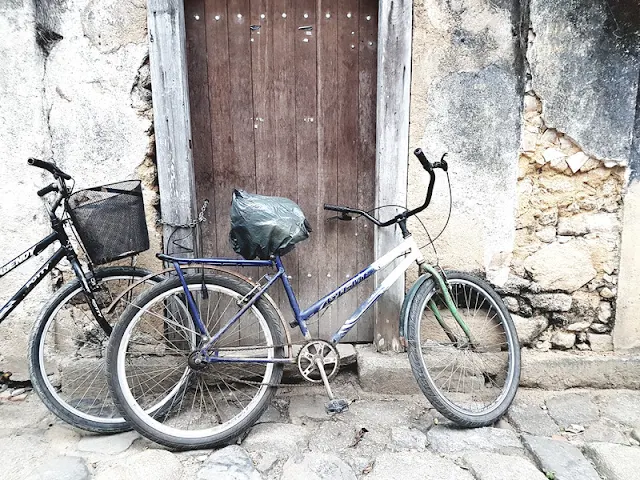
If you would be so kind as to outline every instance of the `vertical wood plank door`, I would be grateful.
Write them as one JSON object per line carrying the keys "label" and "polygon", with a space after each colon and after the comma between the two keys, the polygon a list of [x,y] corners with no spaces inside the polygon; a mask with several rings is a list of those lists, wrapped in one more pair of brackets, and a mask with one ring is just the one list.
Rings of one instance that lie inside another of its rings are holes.
{"label": "vertical wood plank door", "polygon": [[[204,256],[236,256],[229,243],[231,193],[235,187],[259,194],[287,197],[299,203],[313,229],[309,239],[297,245],[283,260],[301,308],[307,307],[373,262],[373,226],[365,220],[338,221],[332,213],[323,210],[323,203],[339,204],[369,210],[374,206],[376,116],[377,0],[185,0],[185,8],[193,151],[198,203],[209,198],[210,206],[200,235]],[[310,332],[314,338],[329,338],[373,290],[372,277],[310,321]],[[373,314],[370,310],[344,339],[351,342],[371,342],[373,338]],[[283,287],[279,285],[270,291],[288,321],[293,319]],[[242,273],[256,280],[268,271],[240,269]]]}

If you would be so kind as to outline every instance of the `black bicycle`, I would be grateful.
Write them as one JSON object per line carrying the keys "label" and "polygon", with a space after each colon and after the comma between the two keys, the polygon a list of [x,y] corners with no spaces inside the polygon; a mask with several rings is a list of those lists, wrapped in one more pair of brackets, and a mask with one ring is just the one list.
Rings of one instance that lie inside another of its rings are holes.
{"label": "black bicycle", "polygon": [[[55,252],[0,310],[0,324],[64,258],[68,261],[76,277],[60,288],[44,307],[33,326],[29,342],[28,357],[30,376],[34,388],[45,405],[58,417],[80,429],[101,433],[113,433],[128,430],[129,426],[113,404],[106,379],[105,351],[112,326],[132,299],[147,286],[158,282],[160,278],[143,269],[131,266],[93,267],[134,255],[149,248],[140,181],[127,181],[73,192],[66,184],[73,179],[51,162],[30,158],[28,164],[45,170],[52,174],[56,181],[38,191],[38,195],[53,201],[44,201],[51,224],[52,232],[0,268],[0,278],[32,257],[39,255],[56,242],[60,245]],[[87,267],[83,268],[67,232],[68,227],[88,257]],[[62,207],[62,215],[56,214]]]}

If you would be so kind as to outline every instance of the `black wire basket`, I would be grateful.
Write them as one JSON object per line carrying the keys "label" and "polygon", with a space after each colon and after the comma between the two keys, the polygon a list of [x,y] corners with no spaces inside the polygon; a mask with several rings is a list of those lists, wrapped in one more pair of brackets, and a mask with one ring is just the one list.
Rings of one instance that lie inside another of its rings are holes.
{"label": "black wire basket", "polygon": [[141,184],[139,180],[132,180],[81,190],[73,193],[68,199],[68,210],[77,232],[92,262],[99,265],[123,258],[128,257],[149,249],[149,239],[145,216]]}

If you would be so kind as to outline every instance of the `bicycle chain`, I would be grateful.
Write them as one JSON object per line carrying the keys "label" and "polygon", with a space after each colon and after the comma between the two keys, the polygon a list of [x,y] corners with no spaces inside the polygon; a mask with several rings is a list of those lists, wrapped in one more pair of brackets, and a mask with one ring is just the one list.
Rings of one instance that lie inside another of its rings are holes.
{"label": "bicycle chain", "polygon": [[197,225],[206,221],[205,216],[204,216],[209,204],[209,199],[204,199],[203,203],[199,213],[197,219],[187,223],[179,224],[165,221],[161,219],[156,219],[156,224],[163,225],[175,228],[181,228],[186,229],[188,228],[193,229],[197,227]]}
{"label": "bicycle chain", "polygon": [[304,383],[281,383],[275,384],[269,383],[265,383],[241,379],[228,375],[227,374],[227,378],[229,378],[235,382],[249,385],[254,386],[258,386],[281,387],[308,387],[309,383],[305,381]]}
{"label": "bicycle chain", "polygon": [[[265,383],[254,381],[241,379],[237,377],[227,374],[225,374],[226,377],[238,383],[240,383],[255,386],[284,387],[308,387],[310,382],[303,381],[303,383],[282,383],[275,384],[269,383]],[[246,347],[234,347],[232,351],[247,350],[255,350],[256,346],[250,346]],[[282,344],[283,345],[275,345],[270,348],[288,348],[291,346]],[[292,364],[297,366],[297,362]]]}

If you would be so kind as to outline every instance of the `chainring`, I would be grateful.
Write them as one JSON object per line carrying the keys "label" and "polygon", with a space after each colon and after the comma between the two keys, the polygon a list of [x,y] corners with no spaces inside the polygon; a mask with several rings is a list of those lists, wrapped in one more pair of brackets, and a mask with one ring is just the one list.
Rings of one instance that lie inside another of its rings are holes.
{"label": "chainring", "polygon": [[340,365],[340,356],[335,346],[327,341],[318,339],[316,340],[311,340],[304,344],[298,354],[296,362],[300,373],[304,379],[312,383],[322,383],[322,377],[316,363],[316,358],[320,359],[324,367],[327,378],[330,380],[337,375]]}

